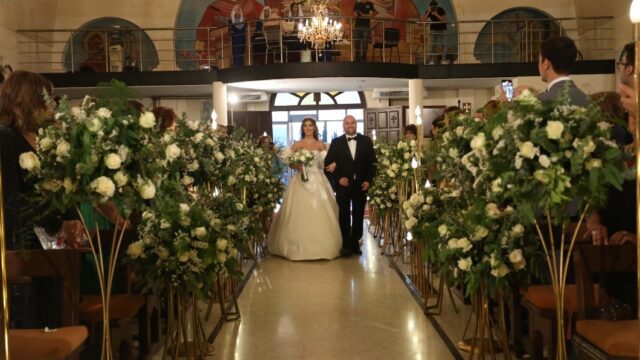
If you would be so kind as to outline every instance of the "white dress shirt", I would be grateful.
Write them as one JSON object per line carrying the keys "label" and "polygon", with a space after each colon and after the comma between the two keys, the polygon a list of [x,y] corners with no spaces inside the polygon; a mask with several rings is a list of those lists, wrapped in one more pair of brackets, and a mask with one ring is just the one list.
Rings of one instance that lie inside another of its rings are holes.
{"label": "white dress shirt", "polygon": [[546,91],[550,91],[548,90],[551,89],[552,86],[559,82],[564,81],[568,81],[572,79],[568,76],[561,76],[550,82],[547,85]]}
{"label": "white dress shirt", "polygon": [[[352,136],[346,135],[347,140],[350,151],[351,154],[353,159],[355,160],[356,150],[357,145],[357,141],[355,139],[357,136],[357,134],[356,134]],[[349,141],[349,138],[354,138],[354,140]]]}

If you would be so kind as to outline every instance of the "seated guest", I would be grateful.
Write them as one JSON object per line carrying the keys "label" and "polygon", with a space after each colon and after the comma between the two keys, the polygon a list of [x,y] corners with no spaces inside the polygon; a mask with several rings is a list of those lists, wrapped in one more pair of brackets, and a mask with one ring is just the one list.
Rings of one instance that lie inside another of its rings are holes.
{"label": "seated guest", "polygon": [[177,116],[174,110],[170,108],[160,106],[153,109],[152,112],[156,118],[156,119],[159,124],[159,129],[160,133],[164,133],[167,129],[171,129],[175,127],[176,119],[177,121]]}
{"label": "seated guest", "polygon": [[499,110],[499,102],[496,100],[490,100],[483,106],[482,111],[483,115],[483,119],[488,119]]}
{"label": "seated guest", "polygon": [[407,141],[415,140],[417,139],[417,135],[418,129],[417,131],[417,126],[413,124],[412,124],[405,126],[404,133],[404,140]]}
{"label": "seated guest", "polygon": [[589,99],[599,106],[605,116],[604,120],[613,125],[611,129],[611,139],[622,146],[626,146],[632,142],[632,136],[627,127],[619,125],[615,122],[622,120],[627,121],[627,115],[621,103],[620,95],[615,92],[599,92],[591,95]]}
{"label": "seated guest", "polygon": [[[74,247],[82,240],[83,228],[79,221],[63,221],[72,217],[54,213],[50,204],[35,203],[31,196],[35,194],[35,181],[27,176],[27,171],[20,167],[19,158],[21,154],[36,151],[36,139],[38,130],[42,124],[53,121],[53,116],[42,96],[42,90],[52,92],[52,83],[39,74],[23,71],[15,71],[0,88],[0,148],[4,219],[5,243],[7,249],[25,248],[30,249],[37,249],[41,248],[34,236],[34,226],[40,227],[50,234],[57,234],[59,241]],[[50,279],[33,278],[28,284],[20,284],[11,288],[11,326],[18,328],[42,328],[46,326],[55,327],[61,325],[59,306],[56,299],[60,299],[61,284]]]}
{"label": "seated guest", "polygon": [[570,78],[570,74],[578,55],[578,51],[573,40],[564,36],[559,36],[547,39],[541,43],[538,67],[541,78],[543,82],[547,83],[546,91],[539,94],[538,99],[545,101],[554,100],[560,97],[566,89],[571,100],[571,105],[586,106],[589,104],[589,99],[575,84]]}

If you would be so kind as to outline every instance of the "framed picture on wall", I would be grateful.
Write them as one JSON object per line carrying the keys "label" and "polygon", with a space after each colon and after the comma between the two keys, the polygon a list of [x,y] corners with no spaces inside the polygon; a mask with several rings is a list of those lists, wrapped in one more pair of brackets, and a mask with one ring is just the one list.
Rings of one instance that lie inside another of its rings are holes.
{"label": "framed picture on wall", "polygon": [[387,141],[389,140],[388,133],[386,130],[381,130],[377,131],[377,138],[380,140]]}
{"label": "framed picture on wall", "polygon": [[399,141],[400,139],[400,130],[389,130],[388,135],[388,140],[391,141]]}
{"label": "framed picture on wall", "polygon": [[399,111],[393,110],[395,111],[389,111],[389,128],[399,128],[400,126],[400,122],[399,115],[400,115]]}
{"label": "framed picture on wall", "polygon": [[387,113],[385,112],[378,112],[377,121],[377,128],[380,129],[384,129],[388,128],[388,124]]}
{"label": "framed picture on wall", "polygon": [[367,127],[368,129],[372,129],[376,128],[376,114],[372,112],[367,115]]}

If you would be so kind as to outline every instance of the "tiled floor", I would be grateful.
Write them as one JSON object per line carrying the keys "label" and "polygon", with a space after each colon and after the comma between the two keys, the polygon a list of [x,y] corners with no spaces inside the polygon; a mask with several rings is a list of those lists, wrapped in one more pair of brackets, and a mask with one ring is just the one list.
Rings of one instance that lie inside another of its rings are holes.
{"label": "tiled floor", "polygon": [[[387,259],[379,255],[379,250],[373,238],[365,238],[364,253],[361,257],[342,258],[331,261],[292,262],[279,258],[271,257],[264,260],[248,282],[239,300],[242,314],[241,321],[226,323],[214,342],[215,352],[213,359],[263,360],[275,359],[327,359],[452,359],[453,357],[395,271],[389,267]],[[453,315],[453,311],[445,305],[445,311],[458,323],[466,319],[460,315]]]}

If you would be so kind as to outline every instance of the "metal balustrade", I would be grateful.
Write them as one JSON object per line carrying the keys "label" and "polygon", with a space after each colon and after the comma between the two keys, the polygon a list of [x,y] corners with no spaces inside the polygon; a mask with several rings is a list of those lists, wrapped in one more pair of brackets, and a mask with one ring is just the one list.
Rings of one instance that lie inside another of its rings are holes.
{"label": "metal balustrade", "polygon": [[[170,71],[227,68],[233,66],[233,46],[244,51],[239,66],[250,66],[269,63],[308,62],[318,61],[331,62],[353,62],[356,58],[353,33],[355,17],[331,17],[343,23],[344,36],[342,40],[328,45],[325,49],[316,50],[297,40],[297,23],[308,18],[281,18],[247,22],[242,34],[230,36],[230,25],[206,28],[151,28],[141,29],[107,28],[84,30],[19,30],[19,64],[22,69],[47,73],[93,71]],[[575,40],[582,60],[615,59],[613,17],[580,18],[501,20],[476,20],[447,22],[447,31],[444,37],[437,37],[430,29],[431,23],[418,21],[400,21],[392,19],[373,19],[367,54],[367,62],[414,64],[449,63],[462,64],[520,62],[537,62],[539,45],[546,38],[557,35],[567,35]],[[447,56],[442,58],[442,45],[447,47]],[[255,31],[260,22],[264,30],[261,34]],[[432,43],[432,39],[440,39],[439,43]]]}

